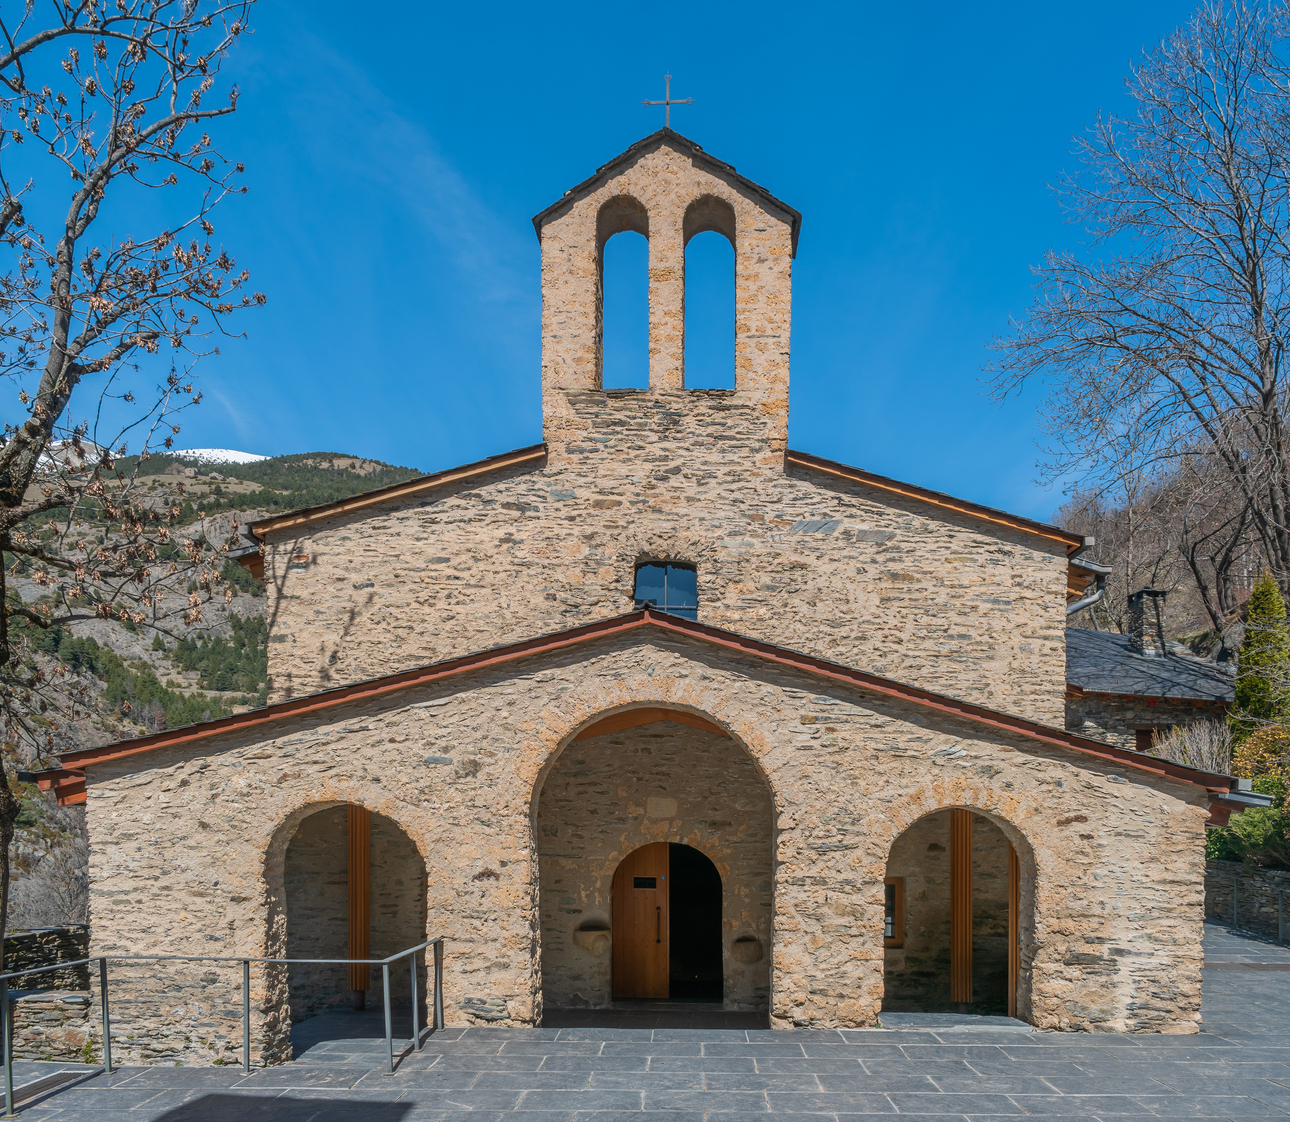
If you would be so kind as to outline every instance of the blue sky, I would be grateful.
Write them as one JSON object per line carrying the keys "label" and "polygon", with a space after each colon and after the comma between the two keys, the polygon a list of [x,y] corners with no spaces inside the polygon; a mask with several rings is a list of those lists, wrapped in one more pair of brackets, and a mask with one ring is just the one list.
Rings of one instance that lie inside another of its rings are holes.
{"label": "blue sky", "polygon": [[[236,117],[218,127],[222,150],[247,164],[248,195],[225,204],[216,231],[270,299],[267,307],[239,318],[248,335],[199,368],[206,401],[185,419],[180,446],[227,446],[267,454],[317,450],[349,451],[431,471],[540,441],[539,248],[530,217],[631,143],[662,125],[662,111],[638,103],[662,95],[662,73],[672,71],[674,94],[697,102],[674,111],[673,126],[805,214],[795,268],[790,440],[793,447],[1043,519],[1062,497],[1035,484],[1037,391],[1000,407],[981,394],[987,343],[1029,304],[1032,265],[1047,248],[1077,241],[1048,187],[1070,163],[1070,141],[1101,109],[1124,110],[1123,82],[1131,63],[1189,16],[1191,3],[927,3],[618,5],[382,4],[358,21],[353,5],[325,0],[274,0],[261,6],[254,36],[228,63],[243,92]],[[728,276],[728,248],[695,239],[690,330],[718,385],[728,344],[728,290],[702,277]],[[632,382],[639,251],[625,234],[611,243],[606,363]]]}

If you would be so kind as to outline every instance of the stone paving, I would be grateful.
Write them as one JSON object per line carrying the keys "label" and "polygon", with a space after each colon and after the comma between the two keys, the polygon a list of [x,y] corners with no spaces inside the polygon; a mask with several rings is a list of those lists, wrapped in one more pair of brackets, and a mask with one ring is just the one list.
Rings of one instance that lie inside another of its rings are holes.
{"label": "stone paving", "polygon": [[1150,1119],[1226,1118],[1236,1120],[1290,1117],[1290,950],[1210,924],[1207,930],[1203,1033],[1189,1036],[1030,1033],[992,1027],[778,1032],[724,1028],[555,1027],[536,1029],[450,1029],[431,1038],[422,1054],[406,1056],[393,1077],[381,1074],[382,1039],[306,1040],[303,1060],[244,1076],[235,1068],[129,1067],[57,1093],[22,1113],[33,1122],[207,1122],[257,1118],[279,1122],[616,1122],[642,1112],[667,1111],[668,1122],[745,1122],[746,1115],[803,1114],[818,1122],[858,1122],[867,1117],[911,1116],[934,1122],[977,1122],[1033,1116],[1125,1122]]}

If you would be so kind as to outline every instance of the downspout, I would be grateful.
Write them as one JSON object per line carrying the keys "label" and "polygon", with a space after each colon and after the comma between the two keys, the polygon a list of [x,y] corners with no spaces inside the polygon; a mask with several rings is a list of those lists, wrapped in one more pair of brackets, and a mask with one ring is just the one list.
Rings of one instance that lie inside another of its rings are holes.
{"label": "downspout", "polygon": [[1109,574],[1100,574],[1096,575],[1096,587],[1094,592],[1066,607],[1066,614],[1069,616],[1085,608],[1091,607],[1099,602],[1104,598],[1106,581]]}

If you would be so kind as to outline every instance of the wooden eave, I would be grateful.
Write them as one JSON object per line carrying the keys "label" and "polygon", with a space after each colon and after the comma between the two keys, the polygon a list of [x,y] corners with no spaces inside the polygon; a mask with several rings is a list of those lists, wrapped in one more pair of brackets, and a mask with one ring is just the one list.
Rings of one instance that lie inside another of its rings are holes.
{"label": "wooden eave", "polygon": [[1236,780],[1152,757],[899,682],[664,613],[648,609],[381,678],[280,703],[217,720],[61,756],[61,767],[37,774],[41,790],[68,791],[68,802],[84,800],[83,777],[86,768],[166,748],[190,745],[418,687],[430,685],[482,669],[569,648],[600,639],[650,631],[700,640],[734,653],[911,704],[983,727],[1011,734],[1151,774],[1173,778],[1216,793],[1229,792]]}
{"label": "wooden eave", "polygon": [[790,465],[862,484],[877,490],[911,499],[974,518],[1000,525],[1059,543],[1064,546],[1068,555],[1088,544],[1086,537],[1056,527],[915,485],[898,481],[814,455],[789,449],[786,453],[786,462]]}
{"label": "wooden eave", "polygon": [[1065,688],[1065,699],[1074,700],[1090,697],[1130,702],[1151,701],[1177,703],[1190,703],[1195,706],[1214,706],[1226,710],[1230,703],[1220,699],[1208,698],[1195,698],[1179,696],[1141,694],[1126,694],[1101,691],[1087,690],[1068,682]]}
{"label": "wooden eave", "polygon": [[495,472],[536,464],[546,458],[547,451],[544,443],[501,454],[476,462],[359,494],[352,497],[259,520],[248,524],[248,530],[262,542],[269,534],[301,527],[331,517],[417,496],[440,487],[462,482],[468,482]]}

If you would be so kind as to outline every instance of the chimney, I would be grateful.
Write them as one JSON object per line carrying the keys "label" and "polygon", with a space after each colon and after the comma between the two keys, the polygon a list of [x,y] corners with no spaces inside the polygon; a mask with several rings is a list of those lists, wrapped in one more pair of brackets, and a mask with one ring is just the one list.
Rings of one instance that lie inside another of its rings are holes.
{"label": "chimney", "polygon": [[1129,645],[1132,650],[1151,657],[1160,657],[1166,653],[1163,619],[1166,591],[1144,588],[1129,595]]}

